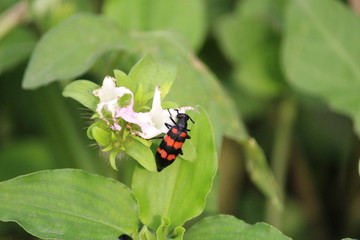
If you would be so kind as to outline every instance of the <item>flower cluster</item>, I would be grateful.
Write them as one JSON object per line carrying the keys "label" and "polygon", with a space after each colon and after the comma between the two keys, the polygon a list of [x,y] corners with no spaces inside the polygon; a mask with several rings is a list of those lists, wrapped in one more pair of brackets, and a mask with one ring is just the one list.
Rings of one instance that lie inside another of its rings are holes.
{"label": "flower cluster", "polygon": [[[170,116],[176,116],[178,112],[184,112],[187,110],[194,110],[194,108],[188,106],[176,109],[163,109],[161,105],[161,94],[160,87],[156,86],[153,97],[152,106],[150,112],[134,112],[134,94],[127,87],[116,87],[116,79],[108,76],[104,79],[102,87],[93,91],[94,96],[99,97],[100,101],[97,106],[96,112],[99,114],[99,118],[105,121],[112,130],[119,131],[127,124],[134,124],[138,126],[139,130],[132,131],[132,133],[146,139],[150,139],[163,133],[166,133],[168,129],[166,128],[165,123],[172,124]],[[122,127],[119,123],[122,118],[125,122]]]}

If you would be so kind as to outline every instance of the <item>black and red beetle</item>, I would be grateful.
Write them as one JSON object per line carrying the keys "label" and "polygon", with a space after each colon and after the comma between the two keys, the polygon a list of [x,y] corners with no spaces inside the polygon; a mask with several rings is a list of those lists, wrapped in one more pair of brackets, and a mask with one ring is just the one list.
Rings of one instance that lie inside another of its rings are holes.
{"label": "black and red beetle", "polygon": [[194,123],[190,116],[184,113],[179,113],[177,109],[177,123],[171,116],[170,110],[169,112],[171,121],[175,124],[171,125],[165,122],[165,125],[169,130],[166,135],[165,135],[156,152],[156,159],[157,169],[159,172],[174,162],[177,156],[183,154],[182,147],[186,139],[190,139],[191,138],[187,133],[190,129],[187,129],[187,122],[189,119]]}

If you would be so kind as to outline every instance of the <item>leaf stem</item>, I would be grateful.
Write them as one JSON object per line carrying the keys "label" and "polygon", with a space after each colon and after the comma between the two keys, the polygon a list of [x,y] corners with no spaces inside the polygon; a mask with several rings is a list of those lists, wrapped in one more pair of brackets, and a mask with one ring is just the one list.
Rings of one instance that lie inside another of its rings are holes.
{"label": "leaf stem", "polygon": [[[278,116],[278,120],[275,132],[274,143],[272,151],[271,162],[275,177],[278,183],[279,189],[280,198],[281,202],[284,202],[285,194],[284,195],[285,189],[286,176],[288,165],[289,146],[291,141],[292,131],[296,114],[296,110],[295,101],[291,98],[287,98],[280,103]],[[282,221],[281,223],[282,217],[281,219],[282,210],[273,207],[270,202],[268,202],[266,216],[267,222],[281,229]]]}

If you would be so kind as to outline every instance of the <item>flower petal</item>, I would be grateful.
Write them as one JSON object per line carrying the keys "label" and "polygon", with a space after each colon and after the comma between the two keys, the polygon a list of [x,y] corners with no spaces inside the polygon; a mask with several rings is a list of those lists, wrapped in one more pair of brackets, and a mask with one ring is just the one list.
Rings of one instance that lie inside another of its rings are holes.
{"label": "flower petal", "polygon": [[116,79],[113,78],[109,76],[108,76],[104,78],[102,87],[101,88],[94,90],[93,93],[94,95],[99,97],[100,101],[98,105],[97,106],[96,112],[99,114],[100,118],[104,119],[103,112],[102,114],[103,109],[104,109],[110,112],[112,117],[115,118],[117,109],[119,108],[118,101],[119,98],[126,94],[130,94],[132,97],[131,101],[133,101],[133,93],[128,89],[124,87],[116,87]]}

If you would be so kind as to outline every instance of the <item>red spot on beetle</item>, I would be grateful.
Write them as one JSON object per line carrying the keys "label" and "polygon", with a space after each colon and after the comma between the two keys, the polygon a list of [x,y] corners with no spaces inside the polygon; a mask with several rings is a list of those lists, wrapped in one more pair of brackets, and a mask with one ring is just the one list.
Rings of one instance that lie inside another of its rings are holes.
{"label": "red spot on beetle", "polygon": [[185,138],[187,135],[187,133],[186,132],[182,132],[180,135],[180,137],[181,137]]}
{"label": "red spot on beetle", "polygon": [[168,135],[167,134],[164,138],[165,143],[166,141],[167,146],[171,146],[170,147],[174,145],[174,141],[175,143],[174,139],[173,139]]}
{"label": "red spot on beetle", "polygon": [[173,146],[173,148],[178,149],[182,148],[184,142],[175,142]]}
{"label": "red spot on beetle", "polygon": [[158,148],[157,152],[161,155],[162,158],[166,158],[168,154],[167,153],[165,150]]}
{"label": "red spot on beetle", "polygon": [[177,156],[178,155],[173,154],[169,154],[166,159],[170,161],[175,159]]}

